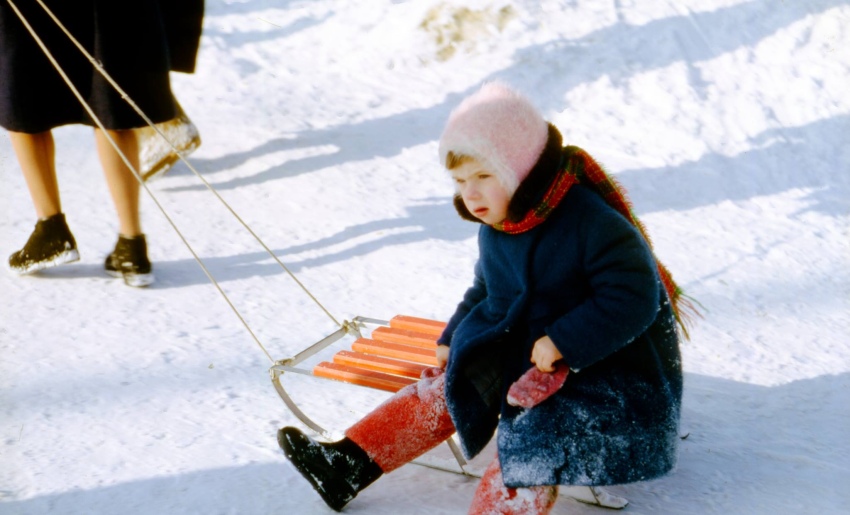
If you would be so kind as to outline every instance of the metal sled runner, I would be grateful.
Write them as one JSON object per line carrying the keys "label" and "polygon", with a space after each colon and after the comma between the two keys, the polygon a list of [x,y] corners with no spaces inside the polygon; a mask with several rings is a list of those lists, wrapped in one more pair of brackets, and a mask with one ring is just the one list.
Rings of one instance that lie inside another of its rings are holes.
{"label": "metal sled runner", "polygon": [[[309,428],[328,439],[333,439],[332,433],[320,425],[301,410],[283,386],[284,374],[288,372],[341,381],[359,386],[394,392],[417,381],[422,371],[430,366],[436,366],[436,341],[445,324],[437,321],[399,315],[388,321],[360,316],[344,322],[340,328],[292,357],[278,361],[269,369],[272,383],[283,401],[293,414]],[[298,367],[305,361],[326,349],[346,336],[356,337],[351,350],[342,350],[333,355],[333,361],[323,361],[310,368]],[[422,461],[414,462],[421,465],[470,476],[476,476],[465,469],[467,463],[453,439],[447,441],[458,467],[442,466]],[[366,328],[372,328],[370,338],[363,337]]]}

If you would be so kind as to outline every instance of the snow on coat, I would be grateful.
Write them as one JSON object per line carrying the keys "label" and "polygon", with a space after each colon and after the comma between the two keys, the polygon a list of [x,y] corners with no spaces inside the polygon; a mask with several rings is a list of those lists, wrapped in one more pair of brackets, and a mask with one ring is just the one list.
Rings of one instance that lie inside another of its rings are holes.
{"label": "snow on coat", "polygon": [[[479,233],[479,256],[473,286],[467,291],[439,342],[451,346],[446,375],[447,404],[466,456],[473,457],[489,442],[498,426],[498,450],[506,486],[515,487],[547,485],[612,485],[651,479],[669,472],[675,465],[682,390],[681,362],[673,313],[649,247],[637,230],[592,190],[574,185],[546,222],[525,233],[509,235],[482,224]],[[534,341],[549,334],[572,371],[564,385],[556,394],[528,411],[508,405],[505,399],[508,387],[532,365],[529,360]],[[499,401],[493,402],[482,395],[481,371],[494,366],[501,368]]]}

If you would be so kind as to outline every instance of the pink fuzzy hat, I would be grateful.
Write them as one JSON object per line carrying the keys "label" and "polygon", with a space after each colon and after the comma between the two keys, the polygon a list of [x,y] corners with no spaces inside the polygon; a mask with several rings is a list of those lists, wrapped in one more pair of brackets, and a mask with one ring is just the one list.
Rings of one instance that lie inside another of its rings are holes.
{"label": "pink fuzzy hat", "polygon": [[441,163],[445,165],[448,152],[473,157],[495,175],[511,196],[537,162],[545,147],[548,137],[548,125],[534,106],[521,94],[501,82],[490,82],[485,84],[475,93],[466,98],[450,115],[439,141],[439,155]]}

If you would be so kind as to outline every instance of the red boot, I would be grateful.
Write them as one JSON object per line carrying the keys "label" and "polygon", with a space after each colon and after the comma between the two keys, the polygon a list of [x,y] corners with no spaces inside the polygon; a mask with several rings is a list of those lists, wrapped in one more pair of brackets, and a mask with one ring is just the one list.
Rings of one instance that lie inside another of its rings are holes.
{"label": "red boot", "polygon": [[435,377],[425,377],[419,381],[404,388],[359,421],[346,431],[345,435],[367,453],[372,460],[378,464],[385,474],[407,463],[435,447],[450,437],[456,431],[447,410],[444,386],[444,374],[440,374]]}
{"label": "red boot", "polygon": [[469,515],[544,515],[549,514],[557,499],[558,486],[545,486],[515,489],[506,487],[504,484],[499,462],[498,455],[489,466],[482,477],[469,510]]}

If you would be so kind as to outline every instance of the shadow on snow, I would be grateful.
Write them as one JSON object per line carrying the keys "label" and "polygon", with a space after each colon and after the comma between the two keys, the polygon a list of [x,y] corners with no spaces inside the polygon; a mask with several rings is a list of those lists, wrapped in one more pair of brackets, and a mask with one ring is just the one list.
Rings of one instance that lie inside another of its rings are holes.
{"label": "shadow on snow", "polygon": [[[764,39],[800,20],[802,9],[814,14],[845,4],[844,0],[820,0],[799,8],[754,1],[707,12],[681,14],[639,25],[632,25],[621,21],[580,38],[547,43],[517,50],[513,65],[486,78],[482,81],[505,78],[521,89],[539,91],[541,97],[535,99],[545,112],[560,112],[569,107],[563,104],[564,95],[579,85],[607,76],[616,86],[638,73],[667,66],[680,61],[688,63],[691,86],[705,98],[706,84],[696,63],[718,57],[725,53],[755,46]],[[228,170],[260,156],[291,149],[330,146],[338,148],[337,152],[301,158],[261,171],[251,176],[224,180],[214,184],[217,189],[225,190],[291,177],[325,168],[382,157],[396,156],[404,149],[434,141],[438,137],[444,122],[453,107],[474,90],[477,86],[461,92],[448,94],[442,102],[433,106],[352,124],[302,132],[294,136],[270,139],[254,148],[216,158],[192,160],[205,175]],[[205,189],[201,184],[166,189],[173,192]],[[175,172],[186,173],[185,166],[177,165]],[[841,125],[846,133],[849,124],[844,120]]]}
{"label": "shadow on snow", "polygon": [[[843,460],[850,450],[843,428],[850,427],[850,415],[846,409],[850,374],[827,375],[769,387],[686,373],[686,381],[679,465],[674,474],[653,482],[610,488],[630,499],[629,514],[726,513],[837,513],[850,503],[850,494],[841,486],[850,483],[850,472]],[[4,492],[6,500],[0,502],[3,514],[110,513],[119,508],[122,514],[174,513],[322,513],[329,512],[282,457],[278,463],[264,463],[192,472],[174,476],[148,479],[87,490],[76,490],[14,501],[8,497],[27,493]],[[406,467],[384,478],[360,495],[345,511],[353,513],[396,513],[403,512],[455,513],[464,511],[475,486],[462,478],[416,467]],[[554,513],[597,514],[600,509],[560,500]],[[432,498],[435,485],[441,489],[440,499]],[[274,449],[275,443],[272,437],[267,444]]]}

